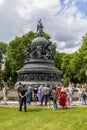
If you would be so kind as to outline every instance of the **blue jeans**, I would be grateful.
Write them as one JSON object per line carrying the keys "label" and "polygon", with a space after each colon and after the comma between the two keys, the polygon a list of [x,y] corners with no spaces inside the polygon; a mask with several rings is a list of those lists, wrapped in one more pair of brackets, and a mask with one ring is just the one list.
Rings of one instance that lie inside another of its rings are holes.
{"label": "blue jeans", "polygon": [[72,104],[72,94],[70,94],[70,104]]}
{"label": "blue jeans", "polygon": [[82,98],[82,105],[86,105],[86,96],[83,95]]}
{"label": "blue jeans", "polygon": [[54,109],[57,109],[58,108],[57,101],[58,100],[53,99],[53,105]]}

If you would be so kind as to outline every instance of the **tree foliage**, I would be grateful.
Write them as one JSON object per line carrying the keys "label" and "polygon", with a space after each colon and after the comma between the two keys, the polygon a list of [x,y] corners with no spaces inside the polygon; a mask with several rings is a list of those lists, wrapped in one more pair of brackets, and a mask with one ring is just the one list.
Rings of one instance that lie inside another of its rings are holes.
{"label": "tree foliage", "polygon": [[6,54],[7,44],[3,42],[0,42],[0,85],[1,87],[2,79],[2,74],[1,67],[3,63],[3,56]]}
{"label": "tree foliage", "polygon": [[7,47],[7,44],[3,42],[0,42],[0,63],[2,63],[3,55],[5,55]]}
{"label": "tree foliage", "polygon": [[61,70],[62,70],[62,59],[65,54],[66,53],[61,53],[58,51],[56,51],[55,56],[55,66]]}

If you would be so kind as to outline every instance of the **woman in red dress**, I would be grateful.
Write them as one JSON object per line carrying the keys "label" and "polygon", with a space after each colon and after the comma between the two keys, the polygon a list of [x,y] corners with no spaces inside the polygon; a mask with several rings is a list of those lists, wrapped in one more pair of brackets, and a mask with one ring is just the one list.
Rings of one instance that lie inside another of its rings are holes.
{"label": "woman in red dress", "polygon": [[60,102],[59,99],[60,100],[61,88],[60,84],[59,84],[56,86],[58,98],[58,103]]}
{"label": "woman in red dress", "polygon": [[63,108],[66,107],[67,98],[67,94],[64,88],[65,87],[62,87],[59,99],[59,105],[63,107]]}

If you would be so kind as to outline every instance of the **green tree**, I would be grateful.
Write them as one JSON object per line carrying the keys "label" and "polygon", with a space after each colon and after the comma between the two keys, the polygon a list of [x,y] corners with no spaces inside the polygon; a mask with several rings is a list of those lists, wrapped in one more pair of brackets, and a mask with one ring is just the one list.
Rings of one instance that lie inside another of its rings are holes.
{"label": "green tree", "polygon": [[16,72],[19,68],[23,66],[24,62],[24,47],[22,43],[22,38],[18,37],[17,37],[9,43],[7,50],[7,57],[6,61],[5,68],[4,72],[3,77],[5,77],[5,79],[3,79],[8,81],[10,78],[11,77],[14,82],[15,82],[17,74],[16,73]]}
{"label": "green tree", "polygon": [[2,74],[1,67],[3,63],[3,56],[6,54],[7,44],[3,42],[0,42],[0,87],[2,83]]}
{"label": "green tree", "polygon": [[79,65],[80,63],[80,68],[79,72],[78,77],[80,81],[85,82],[87,81],[87,76],[86,78],[85,72],[87,69],[87,33],[84,37],[83,35],[82,44],[78,51],[78,59],[80,60]]}
{"label": "green tree", "polygon": [[7,47],[7,44],[3,42],[0,42],[0,63],[2,64],[3,55],[5,55]]}
{"label": "green tree", "polygon": [[67,54],[67,53],[62,57],[62,61],[61,68],[63,71],[63,81],[65,85],[69,82],[71,81],[71,74],[70,61],[72,57],[72,54]]}
{"label": "green tree", "polygon": [[55,66],[60,70],[62,70],[62,66],[61,68],[62,62],[62,58],[64,57],[65,53],[61,53],[58,51],[56,51],[55,56]]}

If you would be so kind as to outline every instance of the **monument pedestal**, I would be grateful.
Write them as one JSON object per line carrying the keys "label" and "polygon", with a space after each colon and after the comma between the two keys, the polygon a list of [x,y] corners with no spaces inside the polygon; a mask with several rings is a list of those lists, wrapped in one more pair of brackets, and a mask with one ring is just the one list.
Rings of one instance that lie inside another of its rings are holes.
{"label": "monument pedestal", "polygon": [[55,84],[59,84],[58,83],[61,79],[61,71],[60,71],[54,66],[54,62],[50,61],[51,60],[45,61],[47,60],[42,60],[38,59],[40,60],[31,60],[24,65],[24,67],[22,67],[18,72],[17,70],[18,76],[18,82],[21,82],[25,84],[31,84],[29,83],[36,84],[53,84],[51,85]]}

